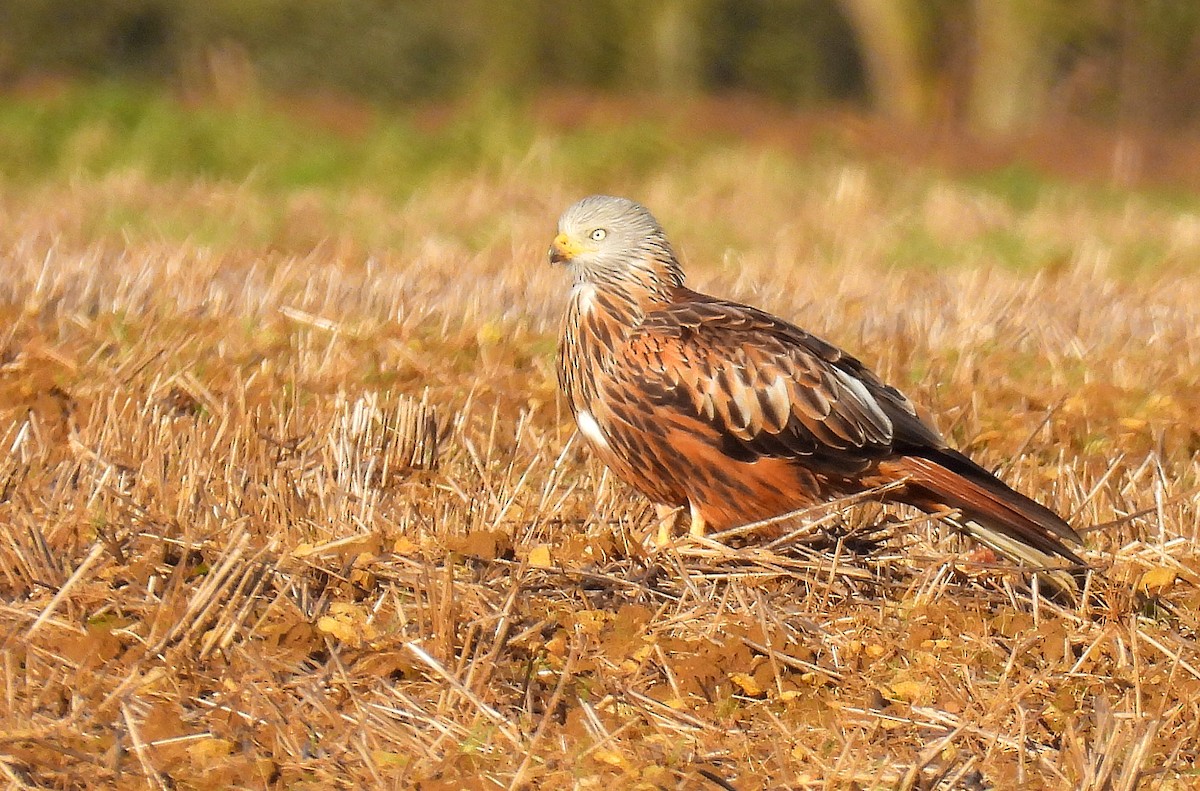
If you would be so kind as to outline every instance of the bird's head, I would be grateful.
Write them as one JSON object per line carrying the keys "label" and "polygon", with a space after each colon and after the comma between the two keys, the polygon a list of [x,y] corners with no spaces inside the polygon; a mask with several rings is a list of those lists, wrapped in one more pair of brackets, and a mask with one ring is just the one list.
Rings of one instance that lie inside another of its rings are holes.
{"label": "bird's head", "polygon": [[579,283],[619,287],[638,284],[655,290],[683,286],[683,273],[660,225],[645,207],[625,198],[597,195],[582,199],[567,209],[559,219],[556,236],[549,250],[550,263],[566,265]]}

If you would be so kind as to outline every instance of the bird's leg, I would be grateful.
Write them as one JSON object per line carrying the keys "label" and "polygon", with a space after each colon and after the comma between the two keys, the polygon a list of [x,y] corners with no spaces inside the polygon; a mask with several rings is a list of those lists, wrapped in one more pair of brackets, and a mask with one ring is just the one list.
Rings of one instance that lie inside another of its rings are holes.
{"label": "bird's leg", "polygon": [[692,537],[697,538],[702,538],[706,535],[707,525],[705,520],[694,503],[690,503],[690,516],[691,518],[689,532]]}
{"label": "bird's leg", "polygon": [[680,508],[661,504],[655,504],[655,509],[658,520],[658,527],[655,542],[656,547],[660,549],[670,545],[673,531],[682,518],[683,513]]}

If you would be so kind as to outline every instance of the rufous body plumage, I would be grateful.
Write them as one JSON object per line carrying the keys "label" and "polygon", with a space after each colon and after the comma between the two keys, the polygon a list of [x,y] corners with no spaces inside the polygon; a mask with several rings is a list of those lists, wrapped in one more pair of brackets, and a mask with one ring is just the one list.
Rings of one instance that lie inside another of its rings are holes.
{"label": "rufous body plumage", "polygon": [[1055,513],[1019,493],[951,447],[932,426],[921,420],[907,398],[842,350],[784,320],[753,307],[691,291],[661,226],[643,206],[622,198],[593,195],[563,213],[549,257],[567,266],[574,278],[558,354],[558,379],[580,430],[595,453],[614,473],[657,504],[687,509],[695,533],[762,520],[842,496],[898,482],[884,497],[932,512],[956,512],[955,525],[1005,556],[1041,567],[1066,561],[1080,569],[1085,563],[1065,543],[1081,543],[1077,533]]}

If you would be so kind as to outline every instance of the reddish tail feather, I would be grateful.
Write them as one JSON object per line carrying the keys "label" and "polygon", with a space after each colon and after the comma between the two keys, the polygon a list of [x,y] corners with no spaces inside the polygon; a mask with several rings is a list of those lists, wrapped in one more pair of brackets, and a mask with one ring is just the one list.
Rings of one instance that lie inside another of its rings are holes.
{"label": "reddish tail feather", "polygon": [[[908,477],[910,482],[899,499],[923,509],[932,511],[947,507],[959,510],[962,519],[954,520],[957,526],[991,548],[1013,560],[1040,567],[1059,567],[1064,560],[1076,567],[1070,577],[1074,583],[1066,587],[1078,588],[1081,576],[1087,565],[1066,543],[1082,545],[1082,538],[1058,514],[1016,491],[962,454],[950,449],[923,449],[915,454],[901,457],[894,461],[894,472]],[[1056,580],[1069,576],[1059,572],[1051,576]]]}

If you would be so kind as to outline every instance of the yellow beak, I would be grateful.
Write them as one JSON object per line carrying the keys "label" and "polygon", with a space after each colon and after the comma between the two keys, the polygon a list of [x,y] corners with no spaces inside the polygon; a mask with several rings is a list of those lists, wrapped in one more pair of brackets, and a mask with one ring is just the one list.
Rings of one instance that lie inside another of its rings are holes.
{"label": "yellow beak", "polygon": [[551,263],[557,264],[569,262],[582,251],[582,248],[569,238],[567,234],[561,233],[556,236],[551,245],[549,251],[549,259]]}

